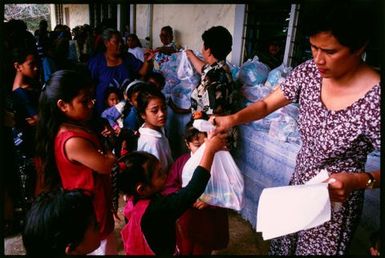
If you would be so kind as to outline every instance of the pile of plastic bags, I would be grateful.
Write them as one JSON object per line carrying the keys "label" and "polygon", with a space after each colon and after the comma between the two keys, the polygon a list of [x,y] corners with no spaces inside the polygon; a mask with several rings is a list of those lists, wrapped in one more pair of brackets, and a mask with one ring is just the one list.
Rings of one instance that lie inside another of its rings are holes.
{"label": "pile of plastic bags", "polygon": [[[242,84],[241,91],[244,97],[242,104],[243,107],[247,106],[265,97],[273,91],[279,84],[283,82],[290,73],[292,69],[283,65],[283,64],[270,71],[270,69],[264,64],[259,61],[257,55],[254,58],[247,61],[240,67],[239,78]],[[253,121],[251,125],[255,130],[268,132],[270,136],[282,141],[291,142],[298,144],[300,144],[300,139],[297,125],[298,115],[298,105],[294,104],[290,104],[257,121]]]}

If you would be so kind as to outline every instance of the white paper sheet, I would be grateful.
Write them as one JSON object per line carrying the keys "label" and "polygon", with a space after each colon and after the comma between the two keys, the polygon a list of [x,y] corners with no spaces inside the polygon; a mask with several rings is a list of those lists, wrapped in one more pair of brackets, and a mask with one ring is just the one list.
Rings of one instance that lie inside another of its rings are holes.
{"label": "white paper sheet", "polygon": [[329,177],[326,170],[321,170],[319,174],[309,181],[304,185],[296,185],[279,187],[265,188],[260,196],[257,215],[257,225],[256,230],[262,233],[263,239],[266,240],[277,237],[318,226],[330,220],[331,212],[331,208],[328,190],[328,183],[320,183]]}

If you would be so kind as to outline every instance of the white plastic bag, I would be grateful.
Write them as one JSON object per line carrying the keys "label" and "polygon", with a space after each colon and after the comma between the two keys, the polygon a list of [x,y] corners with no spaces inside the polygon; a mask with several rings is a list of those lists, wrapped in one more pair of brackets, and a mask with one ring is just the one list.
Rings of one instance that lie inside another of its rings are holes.
{"label": "white plastic bag", "polygon": [[[215,154],[211,170],[211,176],[206,188],[200,199],[208,204],[221,207],[233,209],[237,211],[240,211],[242,207],[244,187],[243,177],[233,158],[228,151],[219,151]],[[186,186],[191,179],[196,168],[199,164],[204,152],[206,146],[204,142],[186,163],[182,172],[182,187]]]}
{"label": "white plastic bag", "polygon": [[193,77],[194,73],[193,67],[188,58],[185,51],[182,51],[180,62],[177,69],[177,75],[180,80],[184,80]]}

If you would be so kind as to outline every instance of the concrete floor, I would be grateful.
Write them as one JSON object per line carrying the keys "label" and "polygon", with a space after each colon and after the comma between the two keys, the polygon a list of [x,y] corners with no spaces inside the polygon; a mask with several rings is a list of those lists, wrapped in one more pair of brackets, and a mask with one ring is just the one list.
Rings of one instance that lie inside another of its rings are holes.
{"label": "concrete floor", "polygon": [[[263,241],[261,233],[255,232],[250,223],[245,220],[237,213],[233,211],[229,211],[229,221],[230,239],[228,247],[222,250],[216,251],[212,254],[219,255],[267,255],[269,247],[269,241]],[[5,238],[4,241],[4,255],[25,255],[25,251],[22,242],[21,235],[17,233],[17,235]],[[350,255],[368,255],[368,243],[362,241],[359,237],[362,233],[362,229],[359,227],[355,235],[350,251]],[[121,219],[120,221],[116,220],[115,225],[115,233],[118,240],[120,239],[120,231],[124,225],[123,210],[124,205],[123,200],[121,200],[119,206],[120,207],[118,213]],[[119,241],[118,249],[119,255],[124,255],[123,247],[121,241]]]}
{"label": "concrete floor", "polygon": [[[261,234],[254,231],[249,223],[242,218],[239,214],[233,211],[229,211],[229,219],[230,239],[228,247],[225,249],[213,252],[216,255],[266,255],[268,250],[269,245],[269,241],[263,241]],[[17,233],[17,235],[5,238],[4,243],[4,255],[25,255],[25,251],[22,242],[21,235]],[[121,220],[115,222],[115,232],[117,239],[120,239],[120,231],[124,224],[122,209],[120,207],[118,213]],[[119,255],[124,255],[123,247],[121,241],[119,241],[118,252],[119,250]],[[123,207],[123,204],[119,206]]]}

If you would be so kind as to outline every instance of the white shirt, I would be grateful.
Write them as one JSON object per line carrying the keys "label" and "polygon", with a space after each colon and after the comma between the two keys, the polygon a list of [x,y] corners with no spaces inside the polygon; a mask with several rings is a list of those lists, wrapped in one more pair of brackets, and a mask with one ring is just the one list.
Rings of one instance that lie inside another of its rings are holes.
{"label": "white shirt", "polygon": [[129,47],[128,52],[134,55],[135,57],[143,62],[144,62],[144,49],[140,47],[136,47],[134,48],[130,48]]}
{"label": "white shirt", "polygon": [[139,129],[140,136],[138,140],[138,144],[137,151],[145,151],[150,153],[157,157],[163,169],[167,172],[173,161],[171,151],[168,139],[165,135],[164,129],[163,127],[161,132],[150,128],[144,128],[144,123]]}

